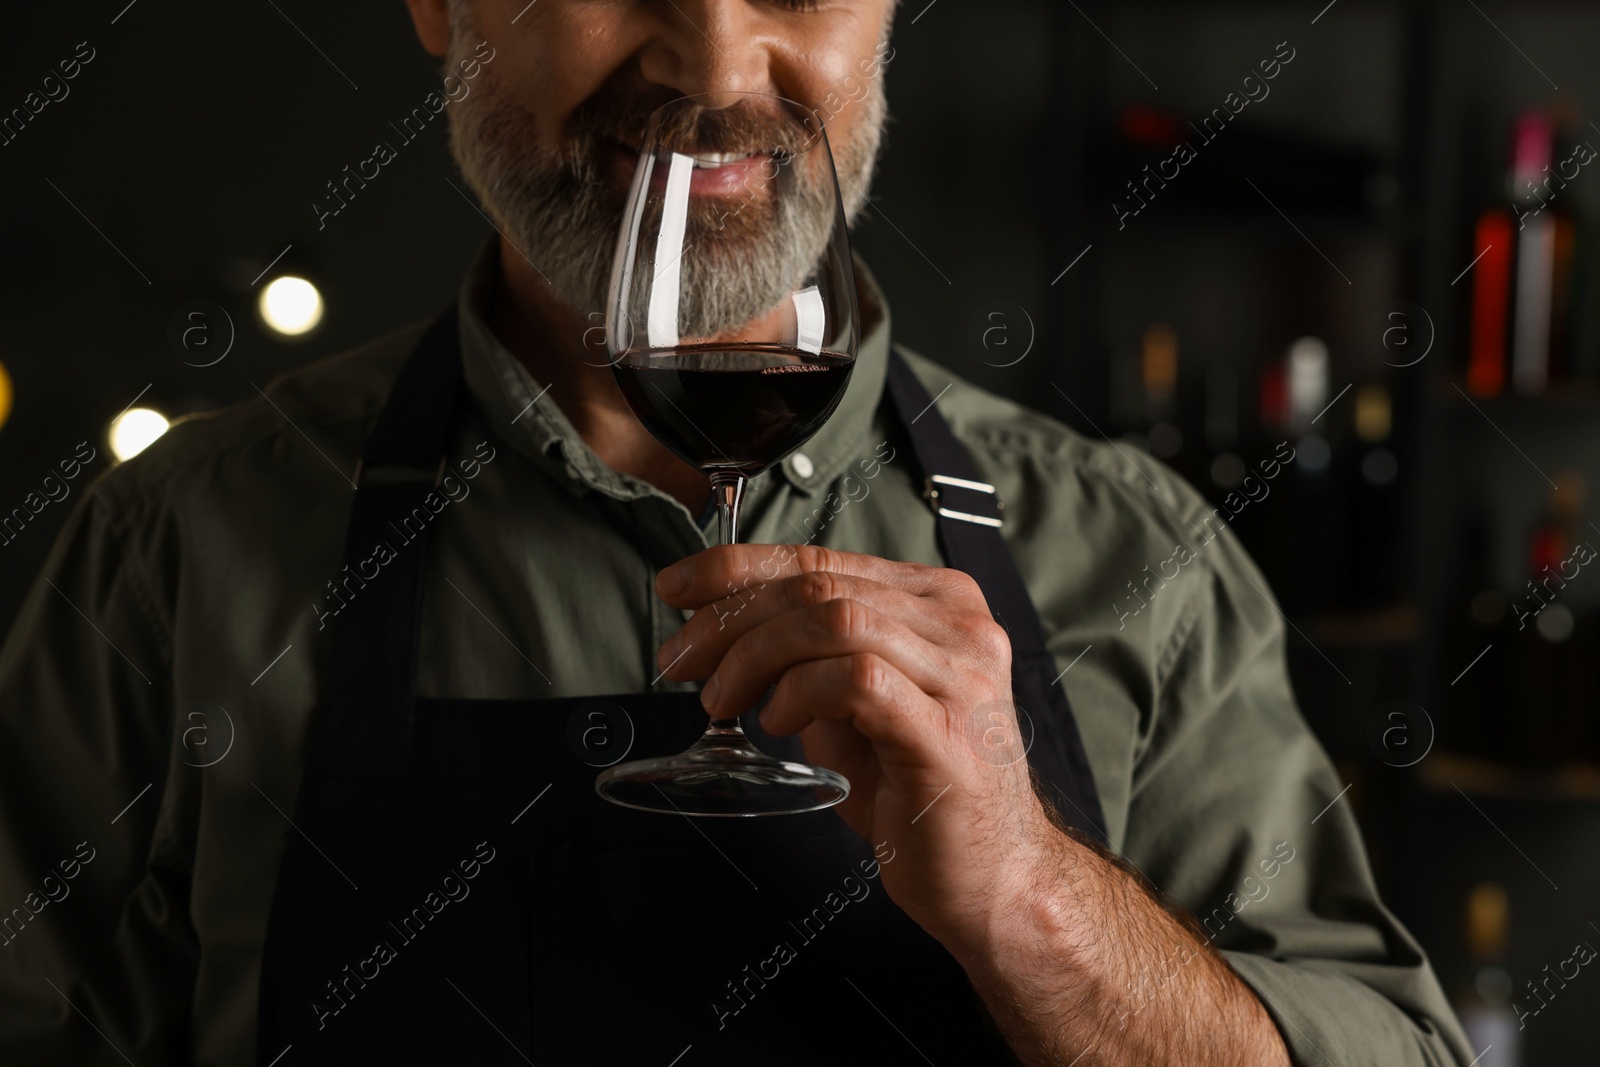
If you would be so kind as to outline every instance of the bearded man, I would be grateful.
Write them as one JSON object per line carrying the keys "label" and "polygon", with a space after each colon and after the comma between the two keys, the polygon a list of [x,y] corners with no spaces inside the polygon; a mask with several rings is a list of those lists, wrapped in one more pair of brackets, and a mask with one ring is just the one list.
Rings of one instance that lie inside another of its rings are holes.
{"label": "bearded man", "polygon": [[[892,341],[889,308],[865,263],[854,263],[862,319],[859,358],[840,407],[804,448],[750,481],[744,545],[714,546],[711,482],[643,429],[611,375],[603,322],[623,208],[648,115],[676,97],[709,93],[702,163],[716,169],[772,147],[787,98],[828,131],[848,219],[865,206],[884,126],[891,0],[407,0],[422,45],[475,87],[449,107],[451,151],[496,228],[445,313],[278,379],[257,400],[179,422],[163,440],[85,490],[0,657],[0,1061],[283,1066],[320,1063],[1266,1065],[1468,1063],[1472,1055],[1420,948],[1379,900],[1340,781],[1298,712],[1285,673],[1283,623],[1259,573],[1228,529],[1206,535],[1207,503],[1171,472],[981,390]],[[838,807],[780,819],[708,820],[630,811],[595,796],[594,775],[623,755],[677,752],[705,723],[759,709],[745,723],[764,751],[844,773],[852,790]],[[689,328],[757,309],[816,253],[801,181],[722,204],[716,247],[685,274]],[[1178,543],[1186,562],[1133,619],[1115,604]]]}

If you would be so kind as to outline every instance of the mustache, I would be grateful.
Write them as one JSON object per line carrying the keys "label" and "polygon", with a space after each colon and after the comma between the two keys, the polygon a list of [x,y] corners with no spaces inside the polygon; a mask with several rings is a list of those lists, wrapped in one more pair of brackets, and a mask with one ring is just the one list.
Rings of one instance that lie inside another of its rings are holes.
{"label": "mustache", "polygon": [[[803,120],[782,110],[781,104],[746,97],[725,108],[681,107],[666,114],[658,128],[658,145],[683,154],[722,153],[768,153],[778,156],[797,156],[819,138],[820,124],[812,115]],[[608,86],[595,93],[570,113],[566,131],[571,145],[590,158],[603,142],[612,141],[637,151],[644,139],[652,112],[682,97],[675,92],[626,91]]]}

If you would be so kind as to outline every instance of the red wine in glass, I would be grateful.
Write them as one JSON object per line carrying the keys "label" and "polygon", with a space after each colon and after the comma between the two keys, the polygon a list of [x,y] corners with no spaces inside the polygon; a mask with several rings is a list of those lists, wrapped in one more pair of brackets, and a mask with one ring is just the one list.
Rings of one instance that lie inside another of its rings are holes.
{"label": "red wine in glass", "polygon": [[855,361],[841,352],[812,353],[789,345],[748,343],[737,345],[705,344],[629,353],[613,365],[615,376],[630,407],[651,432],[680,458],[706,472],[728,468],[751,478],[785,457],[811,437],[833,412],[844,395]]}

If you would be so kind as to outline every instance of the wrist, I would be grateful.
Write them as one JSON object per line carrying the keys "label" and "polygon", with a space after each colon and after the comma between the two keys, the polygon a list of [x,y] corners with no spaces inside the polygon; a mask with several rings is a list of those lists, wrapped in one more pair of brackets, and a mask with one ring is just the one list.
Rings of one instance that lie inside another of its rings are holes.
{"label": "wrist", "polygon": [[1003,970],[1009,961],[1036,956],[1042,951],[1056,952],[1083,939],[1083,910],[1079,905],[1083,873],[1082,846],[1058,829],[1040,809],[1011,838],[1013,843],[983,896],[981,909],[942,941],[959,958],[993,973]]}
{"label": "wrist", "polygon": [[1098,1019],[1110,985],[1105,969],[1113,940],[1095,919],[1093,852],[1053,825],[1019,853],[1019,863],[996,888],[992,907],[985,911],[983,922],[970,925],[962,938],[945,944],[965,970],[976,991],[1013,1048],[1025,1062],[1055,1062],[1049,1050],[1062,1047],[1040,1035],[1062,1033],[1086,1020]]}

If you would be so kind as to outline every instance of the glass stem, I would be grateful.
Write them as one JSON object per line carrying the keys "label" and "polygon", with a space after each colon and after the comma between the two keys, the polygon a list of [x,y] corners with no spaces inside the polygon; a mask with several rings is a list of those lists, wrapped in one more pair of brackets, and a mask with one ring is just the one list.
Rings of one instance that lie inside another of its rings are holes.
{"label": "glass stem", "polygon": [[719,520],[720,544],[729,545],[738,543],[738,523],[741,504],[747,480],[744,474],[735,471],[718,470],[710,475],[712,494]]}
{"label": "glass stem", "polygon": [[[719,520],[720,544],[729,545],[738,543],[740,509],[747,480],[746,476],[736,471],[718,470],[710,474],[712,494]],[[748,746],[737,716],[726,719],[711,718],[706,735],[701,740],[701,744],[728,744]]]}

